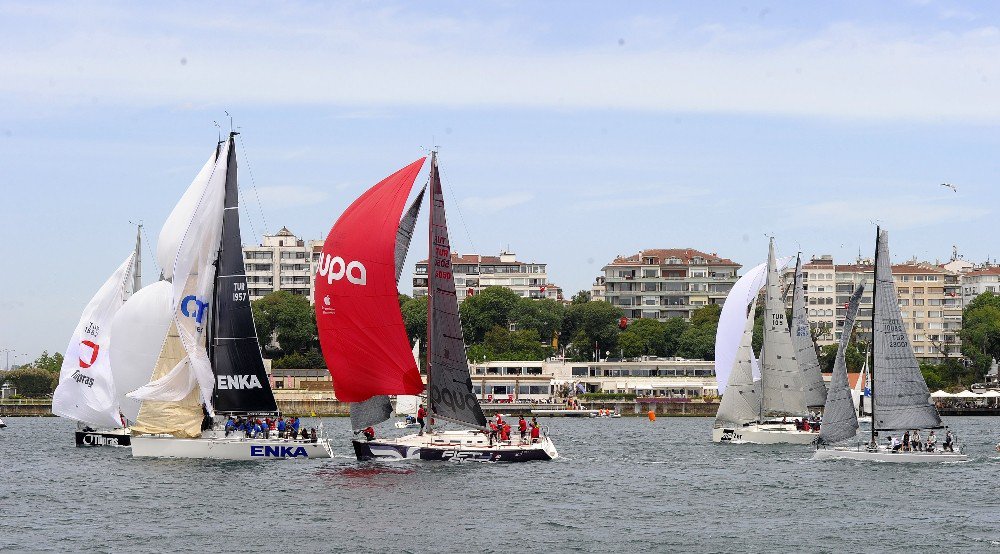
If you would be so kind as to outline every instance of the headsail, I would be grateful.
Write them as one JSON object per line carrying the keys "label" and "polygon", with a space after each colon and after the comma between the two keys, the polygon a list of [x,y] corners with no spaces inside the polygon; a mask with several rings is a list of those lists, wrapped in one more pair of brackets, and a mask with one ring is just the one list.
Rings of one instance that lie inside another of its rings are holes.
{"label": "headsail", "polygon": [[67,348],[60,374],[59,383],[53,395],[52,411],[57,415],[100,426],[122,427],[110,360],[112,319],[131,294],[135,257],[135,252],[124,261],[101,287],[85,308]]}
{"label": "headsail", "polygon": [[848,380],[845,353],[851,338],[865,286],[863,281],[854,292],[849,302],[841,339],[836,356],[833,372],[825,404],[819,440],[823,443],[834,443],[856,436],[859,425]]}
{"label": "headsail", "polygon": [[450,243],[441,184],[436,158],[436,154],[432,154],[430,177],[430,194],[428,288],[429,301],[428,350],[429,354],[428,377],[429,402],[432,413],[444,419],[482,428],[486,427],[486,420],[478,401],[473,392],[452,269]]}
{"label": "headsail", "polygon": [[811,332],[810,326],[807,316],[801,259],[801,255],[797,258],[794,276],[793,303],[791,332],[797,361],[800,369],[805,403],[809,408],[823,406],[826,400],[827,393]]}
{"label": "headsail", "polygon": [[212,321],[214,325],[211,342],[212,369],[215,375],[214,404],[215,410],[221,412],[277,412],[277,407],[263,362],[250,303],[244,264],[240,227],[236,153],[233,132],[229,139],[228,162],[226,168],[224,207],[221,242],[218,255]]}
{"label": "headsail", "polygon": [[774,242],[772,237],[769,245],[768,264],[761,364],[762,381],[763,387],[762,412],[763,416],[795,416],[804,415],[807,411],[802,391],[801,377],[794,351],[785,313],[785,306],[780,288],[774,250]]}
{"label": "headsail", "polygon": [[877,430],[897,430],[941,427],[941,420],[930,400],[929,392],[912,349],[906,328],[903,323],[897,295],[895,291],[887,242],[887,232],[880,230],[877,241],[874,300],[874,350],[872,371],[873,391],[873,428]]}
{"label": "headsail", "polygon": [[395,251],[398,228],[404,205],[425,158],[421,158],[375,185],[350,205],[333,226],[325,242],[316,277],[314,297],[318,331],[323,354],[332,377],[337,398],[347,402],[360,402],[378,395],[399,394],[420,394],[423,390],[423,383],[412,357],[400,309],[396,282]]}
{"label": "headsail", "polygon": [[[191,438],[200,436],[203,417],[201,394],[191,372],[186,370],[187,356],[172,318],[172,311],[169,329],[163,342],[153,370],[151,383],[129,395],[130,397],[143,399],[135,424],[131,426],[132,433],[155,434],[167,434],[183,438]],[[152,385],[157,391],[157,396],[165,400],[153,400],[145,399],[140,395]]]}
{"label": "headsail", "polygon": [[171,296],[172,288],[168,281],[158,281],[143,288],[133,295],[118,312],[112,323],[111,331],[116,340],[110,355],[116,389],[122,413],[129,422],[136,422],[141,402],[126,395],[149,381],[172,320]]}
{"label": "headsail", "polygon": [[733,368],[729,376],[728,383],[719,406],[716,418],[716,425],[727,423],[739,425],[757,420],[760,412],[760,402],[761,398],[759,382],[755,384],[752,370],[754,356],[752,345],[754,321],[756,302],[754,301],[745,322],[744,331],[739,346]]}

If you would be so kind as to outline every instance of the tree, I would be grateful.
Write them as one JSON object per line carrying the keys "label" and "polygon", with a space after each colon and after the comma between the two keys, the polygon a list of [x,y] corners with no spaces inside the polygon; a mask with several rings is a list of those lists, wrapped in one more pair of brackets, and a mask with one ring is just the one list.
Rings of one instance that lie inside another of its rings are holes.
{"label": "tree", "polygon": [[481,342],[487,332],[497,326],[508,327],[510,322],[510,312],[521,298],[518,294],[511,290],[500,286],[491,286],[484,289],[479,293],[465,299],[460,306],[460,311],[465,339],[469,344]]}
{"label": "tree", "polygon": [[555,300],[546,298],[536,300],[522,297],[514,305],[508,315],[509,322],[513,325],[516,330],[534,330],[540,338],[548,342],[561,329],[566,312],[565,304]]}
{"label": "tree", "polygon": [[[856,344],[850,343],[845,350],[845,359],[848,372],[855,373],[860,372],[863,367],[865,359],[865,354],[860,350]],[[820,348],[820,352],[818,359],[820,363],[821,371],[825,373],[831,373],[835,364],[836,354],[839,347],[838,344],[830,344]]]}
{"label": "tree", "polygon": [[428,297],[425,296],[417,298],[408,298],[401,308],[404,323],[409,340],[411,345],[415,339],[419,338],[421,342],[421,350],[423,350],[427,342],[427,337]]}
{"label": "tree", "polygon": [[679,348],[680,338],[690,325],[684,318],[677,317],[668,319],[662,326],[663,338],[663,356],[676,356]]}
{"label": "tree", "polygon": [[58,381],[58,373],[39,367],[24,367],[6,372],[0,373],[0,383],[9,382],[16,390],[19,395],[26,397],[45,397],[52,394]]}
{"label": "tree", "polygon": [[305,297],[286,291],[275,291],[251,303],[259,341],[264,348],[272,344],[272,338],[276,339],[282,354],[286,355],[296,352],[303,353],[316,346],[317,334],[314,309]]}
{"label": "tree", "polygon": [[1000,297],[990,292],[985,292],[974,299],[966,306],[963,312],[963,327],[960,333],[962,341],[962,353],[968,359],[978,375],[974,380],[979,381],[989,368],[993,360],[1000,360]]}
{"label": "tree", "polygon": [[665,330],[666,324],[654,319],[645,318],[632,321],[626,329],[621,331],[618,338],[618,346],[624,357],[634,357],[645,355],[665,356]]}
{"label": "tree", "polygon": [[625,315],[621,309],[606,302],[586,302],[578,304],[571,304],[566,312],[561,337],[564,343],[570,342],[573,347],[570,351],[574,360],[581,361],[592,359],[592,353],[596,344],[602,356],[605,352],[613,352],[617,351],[618,331],[618,320]]}
{"label": "tree", "polygon": [[677,355],[691,359],[714,360],[715,340],[719,318],[721,314],[721,305],[710,304],[696,310],[692,313],[690,326],[682,332],[678,339],[677,348]]}
{"label": "tree", "polygon": [[589,302],[593,299],[590,292],[585,290],[581,290],[572,296],[571,300],[571,304],[581,304]]}
{"label": "tree", "polygon": [[46,349],[33,363],[29,364],[33,367],[47,371],[51,373],[59,374],[64,360],[63,354],[57,352],[53,355],[49,355]]}

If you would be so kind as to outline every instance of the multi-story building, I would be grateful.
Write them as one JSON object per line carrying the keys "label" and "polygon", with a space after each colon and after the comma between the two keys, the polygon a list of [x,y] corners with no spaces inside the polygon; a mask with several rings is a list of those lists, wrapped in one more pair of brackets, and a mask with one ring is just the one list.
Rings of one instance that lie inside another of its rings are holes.
{"label": "multi-story building", "polygon": [[264,235],[262,243],[256,246],[243,246],[244,259],[249,292],[251,300],[255,300],[275,291],[282,290],[308,297],[312,302],[313,277],[315,273],[314,260],[318,260],[318,254],[322,249],[323,241],[305,241],[297,237],[284,226],[275,235]]}
{"label": "multi-story building", "polygon": [[[459,302],[489,286],[500,286],[510,289],[522,297],[539,299],[544,298],[563,300],[562,288],[548,281],[545,263],[518,261],[514,253],[504,251],[498,256],[486,256],[475,254],[460,254],[452,251],[451,264],[455,282],[456,292]],[[417,262],[413,279],[413,297],[419,297],[427,295],[428,280],[427,275],[429,261],[425,259]]]}
{"label": "multi-story building", "polygon": [[963,300],[963,305],[969,303],[977,296],[985,292],[990,292],[994,294],[1000,294],[1000,266],[985,266],[978,268],[969,270],[962,274],[961,285],[961,293]]}
{"label": "multi-story building", "polygon": [[[836,339],[835,329],[836,325],[835,303],[836,291],[836,273],[833,257],[829,255],[822,255],[813,258],[802,265],[803,282],[808,317],[816,343],[820,346],[834,343]],[[786,305],[790,309],[792,305],[794,270],[794,263],[787,267],[783,275]]]}
{"label": "multi-story building", "polygon": [[691,314],[700,307],[710,304],[723,304],[728,293],[737,280],[737,275],[741,265],[731,260],[692,249],[649,249],[630,256],[620,256],[602,268],[604,281],[604,296],[606,301],[621,308],[629,318],[653,318],[661,320],[676,317],[690,318]]}
{"label": "multi-story building", "polygon": [[605,295],[606,285],[604,276],[601,275],[596,277],[594,282],[591,287],[590,293],[592,301],[606,301]]}

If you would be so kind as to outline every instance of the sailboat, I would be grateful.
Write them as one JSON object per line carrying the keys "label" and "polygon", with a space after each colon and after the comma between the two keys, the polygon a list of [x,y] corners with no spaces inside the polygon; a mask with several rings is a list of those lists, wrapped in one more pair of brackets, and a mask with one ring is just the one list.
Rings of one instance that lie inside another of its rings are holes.
{"label": "sailboat", "polygon": [[215,422],[217,415],[277,416],[277,407],[264,366],[248,296],[239,223],[236,150],[233,131],[227,141],[221,141],[167,220],[158,240],[157,255],[169,288],[170,312],[167,328],[154,348],[135,353],[137,358],[157,352],[151,381],[128,395],[143,402],[132,429],[132,455],[138,457],[173,457],[248,460],[283,458],[327,458],[333,455],[327,439],[314,441],[271,438],[246,438],[228,433]]}
{"label": "sailboat", "polygon": [[823,379],[807,315],[801,257],[800,253],[796,258],[792,310],[792,323],[791,330],[793,343],[795,347],[795,354],[801,374],[804,399],[807,408],[811,410],[823,408],[827,394],[826,386]]}
{"label": "sailboat", "polygon": [[[965,461],[968,456],[958,451],[895,451],[877,441],[879,431],[890,431],[902,434],[911,429],[942,429],[941,418],[930,399],[930,395],[914,354],[902,318],[891,270],[887,232],[877,229],[872,325],[873,343],[870,377],[872,386],[872,427],[870,440],[866,445],[859,444],[855,447],[818,447],[813,459],[848,459],[899,463]],[[846,380],[846,363],[833,375],[837,382],[836,387],[832,381],[821,433],[821,444],[833,443],[853,437],[857,431],[857,421]],[[835,411],[836,417],[830,417],[831,410]],[[850,335],[845,327],[845,337]]]}
{"label": "sailboat", "polygon": [[[339,400],[351,403],[351,424],[355,431],[376,425],[391,418],[392,409],[388,395],[421,395],[425,387],[411,352],[399,306],[397,284],[423,194],[419,195],[401,219],[407,197],[426,158],[421,158],[376,184],[348,207],[332,228],[326,240],[316,277],[315,306],[321,347]],[[532,442],[510,441],[492,444],[486,433],[486,420],[472,386],[451,266],[451,250],[436,152],[431,154],[429,185],[429,233],[427,383],[428,426],[424,432],[391,439],[353,440],[357,459],[474,460],[512,462],[555,459],[558,454],[551,440],[545,435]],[[445,431],[437,427],[438,420],[462,425],[464,430]]]}
{"label": "sailboat", "polygon": [[[795,444],[810,444],[816,439],[816,432],[799,430],[791,419],[808,417],[802,383],[802,372],[797,362],[791,334],[786,320],[783,297],[781,293],[772,237],[769,244],[765,289],[764,334],[760,363],[761,380],[754,382],[752,372],[753,350],[744,346],[749,343],[748,335],[753,331],[745,328],[743,338],[723,397],[712,433],[713,442],[772,444],[790,443]],[[740,401],[726,402],[726,395],[743,397]],[[754,402],[758,394],[760,399],[754,407]],[[752,323],[748,320],[745,327],[752,327]],[[754,317],[752,311],[747,319]]]}
{"label": "sailboat", "polygon": [[[118,389],[114,373],[136,372],[138,368],[113,366],[111,358],[113,320],[135,291],[141,289],[141,225],[137,233],[135,249],[105,282],[86,306],[70,340],[65,354],[58,384],[53,394],[52,411],[56,415],[77,421],[78,425],[75,435],[76,446],[129,446],[131,442],[121,405],[131,402],[124,395],[132,389]],[[142,370],[138,369],[141,380]]]}

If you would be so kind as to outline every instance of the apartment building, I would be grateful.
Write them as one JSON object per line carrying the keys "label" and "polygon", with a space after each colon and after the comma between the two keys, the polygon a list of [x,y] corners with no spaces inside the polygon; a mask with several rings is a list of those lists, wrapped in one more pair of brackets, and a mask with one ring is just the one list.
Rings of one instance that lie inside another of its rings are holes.
{"label": "apartment building", "polygon": [[[487,256],[476,254],[462,254],[452,251],[451,264],[456,286],[456,292],[459,302],[489,286],[499,286],[507,288],[525,298],[563,300],[563,292],[560,287],[550,282],[547,273],[547,265],[543,263],[518,261],[514,253],[504,251],[498,256]],[[427,295],[428,280],[427,275],[429,261],[425,259],[416,263],[413,279],[413,297],[419,297]]]}
{"label": "apartment building", "polygon": [[661,320],[676,317],[688,319],[695,310],[709,304],[723,304],[728,293],[737,280],[741,265],[728,259],[689,248],[679,249],[649,249],[630,256],[620,256],[602,268],[603,273],[604,297],[606,301],[621,308],[630,319],[653,318]]}
{"label": "apartment building", "polygon": [[963,305],[969,303],[977,296],[985,292],[990,292],[994,294],[1000,294],[1000,267],[996,266],[984,266],[974,269],[970,269],[962,274],[962,291]]}
{"label": "apartment building", "polygon": [[263,241],[257,246],[243,246],[245,266],[249,292],[251,300],[255,300],[275,291],[283,290],[312,299],[314,268],[324,241],[305,241],[295,235],[284,226],[275,235],[263,235]]}
{"label": "apartment building", "polygon": [[[836,342],[836,316],[835,312],[836,300],[836,270],[832,255],[822,255],[811,259],[802,265],[802,274],[808,318],[817,344],[822,346]],[[786,306],[790,309],[792,305],[794,276],[795,267],[794,262],[782,274]]]}

